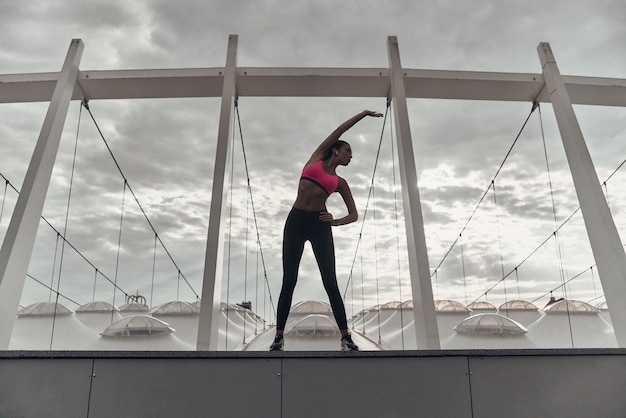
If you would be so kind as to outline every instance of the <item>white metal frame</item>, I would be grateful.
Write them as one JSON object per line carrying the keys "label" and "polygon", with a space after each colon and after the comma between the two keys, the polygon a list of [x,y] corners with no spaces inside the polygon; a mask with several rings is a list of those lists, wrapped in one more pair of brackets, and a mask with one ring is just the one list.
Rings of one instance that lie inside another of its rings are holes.
{"label": "white metal frame", "polygon": [[57,81],[50,100],[50,104],[35,148],[9,225],[0,252],[0,349],[7,349],[9,344],[17,310],[34,245],[41,216],[67,113],[79,70],[79,64],[84,46],[81,40],[73,39],[71,43],[61,71],[57,77]]}
{"label": "white metal frame", "polygon": [[155,70],[78,71],[83,47],[82,40],[72,40],[61,72],[28,74],[0,75],[0,103],[50,101],[50,106],[0,253],[0,349],[7,349],[24,283],[64,121],[71,100],[208,97],[222,97],[202,293],[202,302],[197,350],[216,350],[222,276],[224,195],[228,172],[233,101],[239,96],[360,97],[393,97],[406,227],[418,349],[439,349],[439,343],[410,127],[406,99],[416,98],[548,102],[553,105],[570,167],[619,346],[626,347],[626,255],[599,182],[573,109],[573,104],[626,106],[626,79],[571,76],[561,76],[548,43],[539,44],[538,51],[543,70],[542,74],[402,69],[397,38],[388,37],[389,68],[249,68],[236,66],[238,36],[230,35],[225,67],[210,68]]}

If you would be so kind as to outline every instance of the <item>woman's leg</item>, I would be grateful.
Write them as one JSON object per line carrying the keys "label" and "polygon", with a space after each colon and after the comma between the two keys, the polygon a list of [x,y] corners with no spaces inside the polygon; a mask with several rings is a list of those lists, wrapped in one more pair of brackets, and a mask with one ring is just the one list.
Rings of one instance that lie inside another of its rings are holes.
{"label": "woman's leg", "polygon": [[312,247],[321,275],[324,287],[328,295],[335,319],[340,330],[343,336],[347,334],[347,321],[345,307],[339,290],[336,276],[335,257],[334,243],[330,223],[320,221],[320,224],[311,240]]}
{"label": "woman's leg", "polygon": [[283,279],[282,286],[277,308],[277,333],[283,333],[291,306],[293,294],[297,280],[299,265],[302,257],[305,241],[302,222],[297,217],[293,210],[288,217],[284,228],[282,253],[283,255]]}

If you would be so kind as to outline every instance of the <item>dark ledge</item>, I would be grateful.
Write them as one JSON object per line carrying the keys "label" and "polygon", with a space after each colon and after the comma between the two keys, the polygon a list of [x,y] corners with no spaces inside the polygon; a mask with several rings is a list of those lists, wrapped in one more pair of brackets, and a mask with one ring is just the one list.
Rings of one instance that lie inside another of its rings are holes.
{"label": "dark ledge", "polygon": [[626,348],[581,348],[577,349],[485,349],[459,350],[410,350],[345,352],[337,351],[286,351],[282,352],[240,351],[53,351],[0,351],[0,359],[82,359],[87,358],[98,359],[119,358],[137,359],[237,359],[306,358],[403,358],[420,357],[493,357],[508,356],[512,357],[529,356],[601,356],[626,355]]}

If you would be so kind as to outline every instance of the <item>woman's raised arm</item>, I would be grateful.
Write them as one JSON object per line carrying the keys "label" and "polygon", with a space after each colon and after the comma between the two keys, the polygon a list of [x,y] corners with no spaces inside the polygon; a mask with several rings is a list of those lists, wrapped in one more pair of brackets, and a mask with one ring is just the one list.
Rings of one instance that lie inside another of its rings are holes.
{"label": "woman's raised arm", "polygon": [[337,127],[318,147],[311,156],[308,163],[322,159],[326,153],[339,139],[342,135],[359,121],[367,116],[382,117],[383,113],[368,110],[364,110],[350,118]]}

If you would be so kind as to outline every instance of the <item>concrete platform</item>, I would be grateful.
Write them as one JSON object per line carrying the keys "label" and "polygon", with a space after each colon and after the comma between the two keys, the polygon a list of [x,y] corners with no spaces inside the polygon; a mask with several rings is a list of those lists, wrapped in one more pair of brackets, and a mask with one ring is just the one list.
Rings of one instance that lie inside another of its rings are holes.
{"label": "concrete platform", "polygon": [[626,416],[626,349],[568,350],[465,350],[358,352],[142,352],[10,351],[0,352],[0,417],[322,417],[539,417],[617,417]]}

